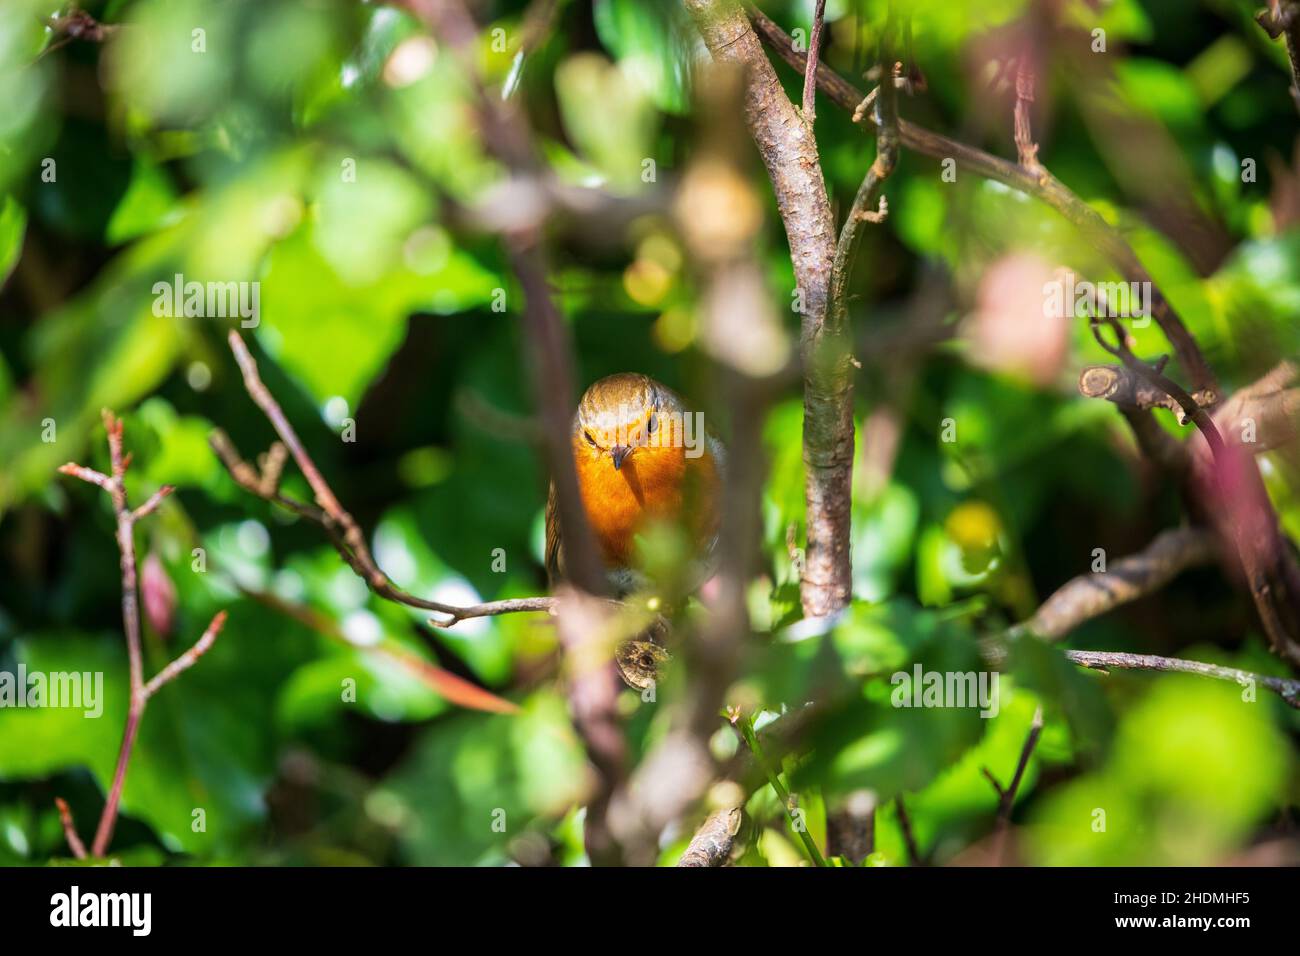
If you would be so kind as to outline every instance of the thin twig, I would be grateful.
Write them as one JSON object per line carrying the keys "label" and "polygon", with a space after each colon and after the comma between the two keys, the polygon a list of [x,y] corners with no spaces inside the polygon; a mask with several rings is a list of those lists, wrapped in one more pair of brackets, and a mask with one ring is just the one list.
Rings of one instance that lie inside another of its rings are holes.
{"label": "thin twig", "polygon": [[738,729],[742,738],[751,751],[755,760],[765,773],[769,783],[786,813],[792,828],[797,834],[813,864],[819,867],[824,867],[828,865],[807,829],[806,823],[796,815],[796,807],[793,797],[780,780],[778,771],[767,761],[762,748],[754,731],[752,716],[741,715],[733,723]]}
{"label": "thin twig", "polygon": [[825,7],[825,0],[816,0],[812,25],[809,41],[807,63],[802,98],[802,116],[810,129],[814,126],[815,120],[816,77],[818,60],[820,56],[821,37],[824,23]]}
{"label": "thin twig", "polygon": [[144,680],[134,535],[134,523],[152,512],[173,489],[166,485],[134,511],[128,505],[124,479],[132,456],[123,452],[123,422],[105,408],[102,414],[110,452],[110,475],[73,463],[64,464],[59,471],[100,487],[109,494],[115,515],[121,569],[123,629],[127,646],[130,694],[126,723],[112,780],[91,849],[93,857],[103,857],[111,841],[117,818],[127,771],[138,731],[147,703],[154,692],[191,665],[213,643],[226,618],[226,611],[219,611],[197,643],[146,684]]}
{"label": "thin twig", "polygon": [[[801,310],[801,354],[804,379],[803,457],[805,466],[806,556],[800,582],[801,601],[806,617],[824,617],[842,610],[851,600],[850,528],[854,447],[853,399],[854,373],[847,330],[831,307],[831,278],[835,257],[835,228],[814,135],[788,97],[742,9],[732,0],[686,0],[686,5],[715,61],[740,66],[746,78],[744,108],[745,120],[768,173],[789,244]],[[807,60],[800,54],[800,73]]]}
{"label": "thin twig", "polygon": [[1035,76],[1029,61],[1029,56],[1026,54],[1019,57],[1016,66],[1015,89],[1016,99],[1014,113],[1014,138],[1020,165],[1031,170],[1036,170],[1040,165],[1037,158],[1038,148],[1032,137],[1031,116],[1034,97]]}
{"label": "thin twig", "polygon": [[1277,694],[1291,707],[1300,709],[1300,680],[1280,678],[1223,666],[1177,658],[1116,652],[1076,650],[1066,650],[1065,656],[1079,666],[1106,672],[1113,669],[1187,673],[1214,679],[1234,682],[1242,686],[1261,685]]}
{"label": "thin twig", "polygon": [[1215,535],[1208,529],[1183,527],[1162,531],[1140,552],[1109,562],[1106,570],[1076,577],[1064,584],[1043,603],[1031,618],[1013,627],[1007,635],[1012,638],[1029,635],[1048,641],[1058,640],[1086,622],[1124,604],[1134,601],[1161,588],[1184,570],[1213,561],[1217,553]]}
{"label": "thin twig", "polygon": [[993,859],[999,863],[1004,861],[1006,837],[1009,827],[1016,796],[1027,768],[1029,760],[1041,734],[1043,727],[1043,715],[1041,705],[1035,710],[1027,737],[1021,750],[1011,783],[1005,788],[1001,786],[991,772],[984,766],[981,770],[999,795],[999,803],[996,821],[996,835]]}
{"label": "thin twig", "polygon": [[226,621],[227,614],[224,610],[217,613],[197,642],[166,666],[145,685],[144,690],[146,697],[151,697],[166,684],[177,678],[180,674],[194,665],[212,646]]}
{"label": "thin twig", "polygon": [[1291,73],[1291,93],[1298,109],[1300,109],[1300,4],[1292,0],[1274,0],[1270,8],[1259,11],[1256,16],[1256,20],[1272,39],[1284,37]]}
{"label": "thin twig", "polygon": [[925,865],[925,861],[920,852],[914,834],[910,818],[906,810],[902,794],[898,794],[895,798],[896,811],[898,820],[908,854],[910,864],[916,866]]}
{"label": "thin twig", "polygon": [[[899,120],[899,135],[903,147],[935,158],[953,160],[958,167],[1041,199],[1078,227],[1112,261],[1129,281],[1149,283],[1152,290],[1152,314],[1172,345],[1179,362],[1197,388],[1215,389],[1215,378],[1193,337],[1122,235],[1097,212],[1041,166],[1030,169],[933,132],[905,120]],[[806,55],[795,50],[787,33],[765,15],[751,6],[748,11],[756,33],[777,55],[802,74],[806,66]],[[841,108],[853,114],[864,98],[864,94],[822,62],[817,69],[817,86]]]}
{"label": "thin twig", "polygon": [[[895,61],[892,46],[892,20],[882,40],[880,60],[881,81],[876,90],[873,116],[876,129],[876,155],[858,190],[841,230],[834,255],[831,280],[832,307],[840,325],[847,325],[847,291],[859,238],[864,223],[884,221],[888,208],[882,192],[884,183],[896,167],[899,145],[896,78],[899,74],[901,65]],[[858,109],[867,108],[865,99]]]}
{"label": "thin twig", "polygon": [[229,337],[230,345],[243,374],[246,389],[266,415],[313,489],[319,507],[300,502],[279,492],[273,483],[246,462],[224,432],[216,429],[209,437],[210,445],[237,484],[254,495],[282,506],[322,526],[342,557],[376,594],[387,600],[445,615],[442,619],[430,619],[432,625],[447,628],[465,619],[509,613],[553,610],[556,602],[552,597],[534,597],[487,602],[470,606],[458,606],[420,598],[398,587],[376,563],[363,534],[350,513],[344,509],[303,445],[275,399],[262,381],[255,360],[238,334],[232,330]]}
{"label": "thin twig", "polygon": [[80,860],[87,858],[87,851],[81,839],[76,830],[70,807],[62,797],[55,797],[55,802],[66,841],[75,858]]}

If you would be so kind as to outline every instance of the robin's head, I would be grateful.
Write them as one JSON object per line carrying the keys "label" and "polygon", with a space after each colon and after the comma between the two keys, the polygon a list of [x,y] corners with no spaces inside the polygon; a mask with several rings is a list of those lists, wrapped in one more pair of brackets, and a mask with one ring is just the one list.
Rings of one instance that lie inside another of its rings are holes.
{"label": "robin's head", "polygon": [[681,448],[683,410],[679,397],[665,386],[644,375],[633,373],[621,373],[597,381],[587,389],[579,405],[574,421],[573,441],[575,453],[590,458],[607,457],[615,470],[621,469],[628,457],[642,449],[655,452]]}

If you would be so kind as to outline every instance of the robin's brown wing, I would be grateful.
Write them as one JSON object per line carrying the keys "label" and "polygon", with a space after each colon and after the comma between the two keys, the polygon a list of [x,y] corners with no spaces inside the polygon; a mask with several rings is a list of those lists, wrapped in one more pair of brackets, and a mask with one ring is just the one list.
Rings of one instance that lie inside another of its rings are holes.
{"label": "robin's brown wing", "polygon": [[556,486],[551,481],[545,513],[545,563],[550,584],[552,588],[564,578],[562,543]]}

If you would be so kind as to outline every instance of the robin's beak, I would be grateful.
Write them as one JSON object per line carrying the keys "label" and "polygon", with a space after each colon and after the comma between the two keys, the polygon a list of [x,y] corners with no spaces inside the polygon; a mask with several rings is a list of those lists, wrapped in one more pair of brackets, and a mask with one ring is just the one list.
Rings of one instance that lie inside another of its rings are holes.
{"label": "robin's beak", "polygon": [[611,449],[610,453],[615,470],[620,470],[622,465],[625,460],[632,452],[632,447],[625,445],[616,445]]}

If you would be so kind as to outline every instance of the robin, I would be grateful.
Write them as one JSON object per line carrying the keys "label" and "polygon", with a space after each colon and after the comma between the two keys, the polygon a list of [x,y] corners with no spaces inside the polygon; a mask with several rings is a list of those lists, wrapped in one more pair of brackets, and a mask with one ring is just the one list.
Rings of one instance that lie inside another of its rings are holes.
{"label": "robin", "polygon": [[[678,394],[653,379],[637,373],[620,373],[594,382],[583,395],[572,423],[571,442],[582,501],[611,584],[618,596],[626,596],[642,584],[634,568],[636,534],[653,521],[677,523],[690,536],[705,577],[716,542],[719,524],[718,495],[726,455],[721,443],[702,428],[701,415],[688,412]],[[564,577],[564,560],[555,487],[552,482],[546,510],[546,566],[553,584]]]}

